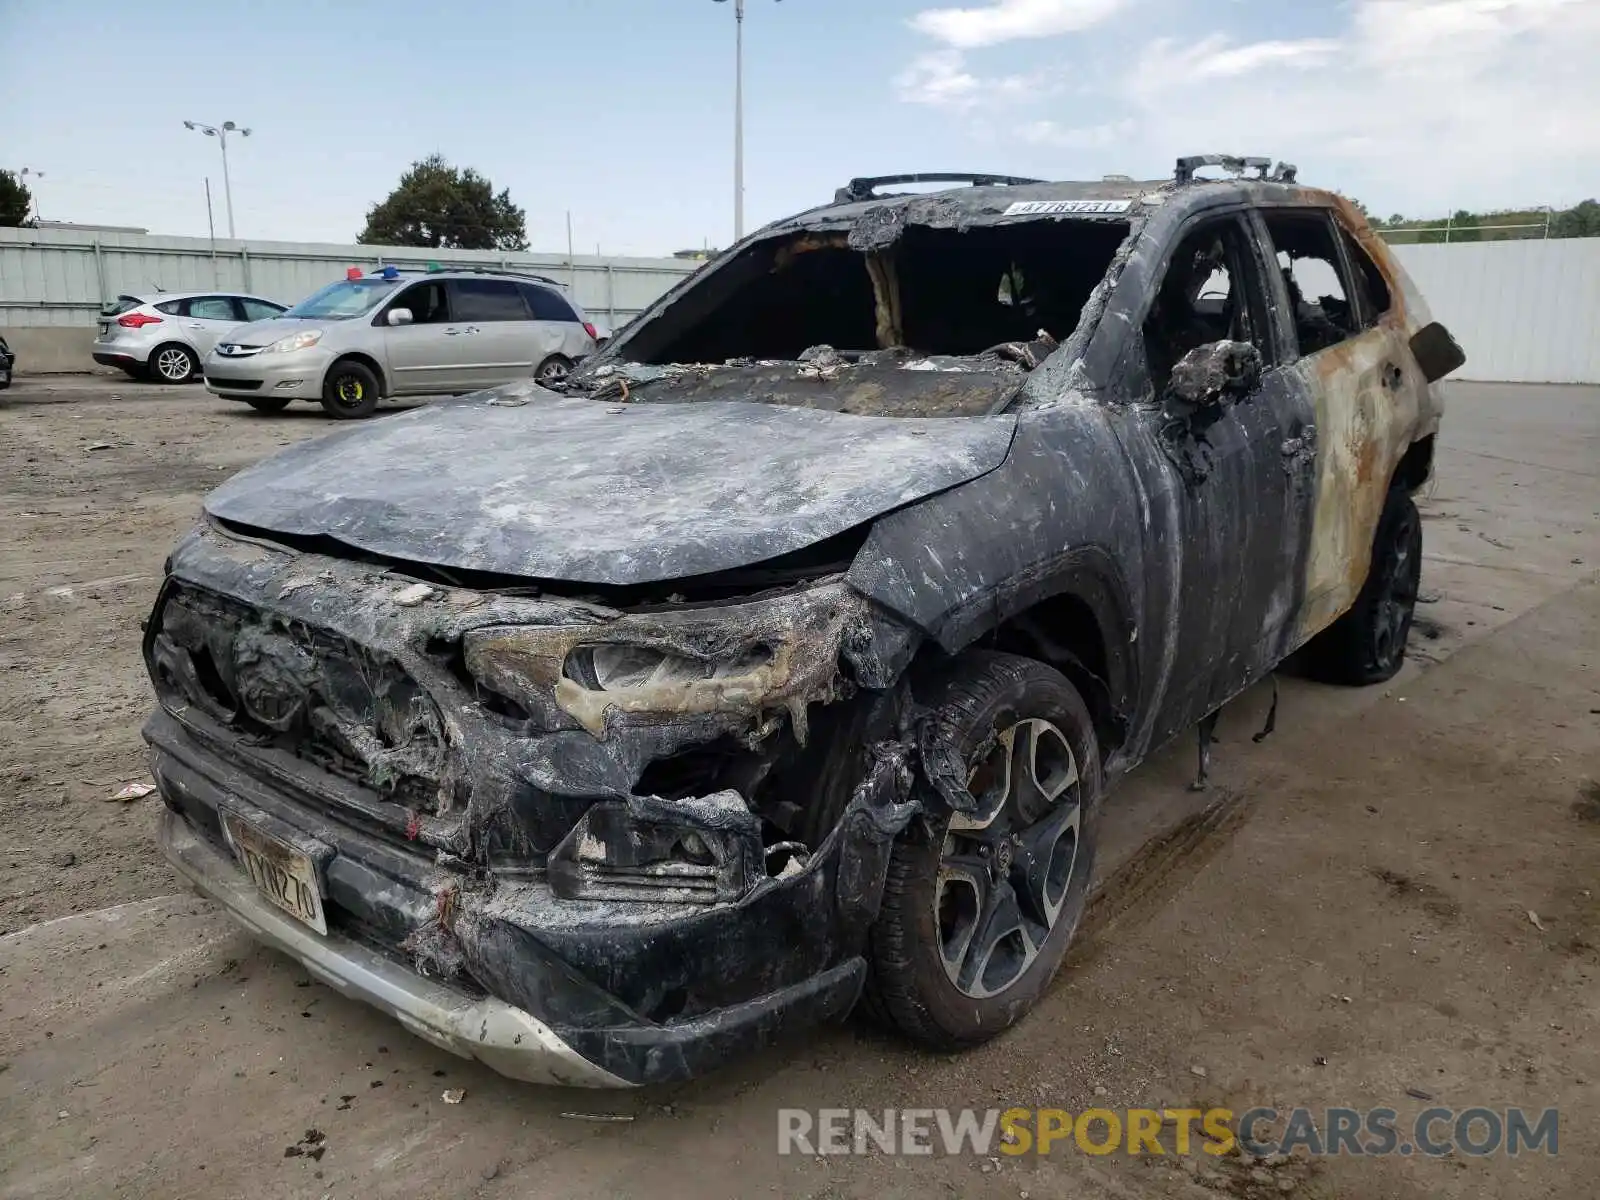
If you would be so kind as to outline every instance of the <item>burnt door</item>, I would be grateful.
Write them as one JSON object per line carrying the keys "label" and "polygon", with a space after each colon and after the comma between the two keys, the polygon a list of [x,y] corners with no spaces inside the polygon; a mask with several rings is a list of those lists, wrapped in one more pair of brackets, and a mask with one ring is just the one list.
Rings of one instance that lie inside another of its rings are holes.
{"label": "burnt door", "polygon": [[[1296,642],[1309,639],[1351,606],[1366,579],[1374,537],[1393,475],[1419,423],[1427,385],[1410,352],[1407,327],[1388,281],[1372,254],[1324,208],[1302,207],[1263,210],[1260,214],[1266,247],[1283,286],[1285,322],[1292,338],[1295,375],[1315,408],[1319,437],[1312,485],[1315,491],[1314,518],[1310,526]],[[1387,256],[1369,235],[1374,252]]]}
{"label": "burnt door", "polygon": [[[1285,652],[1300,608],[1309,507],[1308,481],[1314,441],[1310,401],[1300,381],[1285,367],[1282,339],[1273,321],[1262,246],[1248,213],[1201,217],[1180,228],[1164,263],[1138,338],[1151,399],[1142,423],[1162,458],[1159,480],[1177,544],[1163,548],[1176,592],[1165,636],[1172,638],[1170,672],[1155,724],[1158,740],[1201,718],[1273,668]],[[1178,400],[1174,380],[1198,364],[1219,364],[1218,385],[1203,404]]]}

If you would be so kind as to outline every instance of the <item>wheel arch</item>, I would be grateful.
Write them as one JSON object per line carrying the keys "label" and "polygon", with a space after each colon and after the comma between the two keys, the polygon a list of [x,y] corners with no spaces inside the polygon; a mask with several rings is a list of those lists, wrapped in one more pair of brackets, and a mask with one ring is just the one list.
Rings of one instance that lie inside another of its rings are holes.
{"label": "wheel arch", "polygon": [[341,363],[352,362],[358,363],[371,371],[379,384],[380,398],[386,399],[391,396],[391,389],[387,375],[380,363],[370,355],[359,351],[347,351],[340,354],[330,363],[323,376],[323,384],[325,388],[327,378]]}
{"label": "wheel arch", "polygon": [[1436,434],[1430,434],[1411,443],[1395,468],[1391,481],[1391,489],[1398,487],[1413,495],[1432,478],[1433,471]]}
{"label": "wheel arch", "polygon": [[1133,652],[1131,607],[1122,577],[1108,554],[1095,548],[1070,552],[1045,571],[1013,579],[942,619],[932,643],[949,656],[977,647],[1023,655],[1049,664],[1064,673],[1083,697],[1093,719],[1103,757],[1124,744],[1133,731],[1138,697],[1137,660]]}
{"label": "wheel arch", "polygon": [[190,379],[203,374],[203,365],[201,356],[194,346],[178,338],[169,338],[159,342],[150,349],[142,367],[154,377],[160,378],[159,370],[156,364],[158,357],[163,351],[174,348],[182,350],[188,355],[192,365]]}

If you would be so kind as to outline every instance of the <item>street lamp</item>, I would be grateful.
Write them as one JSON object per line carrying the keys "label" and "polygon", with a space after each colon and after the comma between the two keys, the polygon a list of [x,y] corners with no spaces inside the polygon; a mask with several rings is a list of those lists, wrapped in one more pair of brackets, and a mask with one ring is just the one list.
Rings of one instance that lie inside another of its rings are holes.
{"label": "street lamp", "polygon": [[220,127],[184,120],[184,126],[190,130],[198,130],[207,136],[219,139],[223,161],[225,190],[230,240],[236,238],[227,154],[227,134],[236,133],[244,137],[250,136],[252,129],[239,127],[232,121],[226,121]]}
{"label": "street lamp", "polygon": [[[742,240],[744,229],[743,206],[744,195],[743,178],[743,103],[742,34],[745,10],[745,0],[733,0],[736,20],[736,80],[735,103],[735,144],[734,148],[735,242]],[[728,0],[715,0],[719,3],[724,3]]]}
{"label": "street lamp", "polygon": [[[40,171],[24,166],[18,175],[19,182],[30,174],[38,180],[45,178],[45,172]],[[38,193],[34,193],[34,213],[35,219],[43,219],[40,210]]]}

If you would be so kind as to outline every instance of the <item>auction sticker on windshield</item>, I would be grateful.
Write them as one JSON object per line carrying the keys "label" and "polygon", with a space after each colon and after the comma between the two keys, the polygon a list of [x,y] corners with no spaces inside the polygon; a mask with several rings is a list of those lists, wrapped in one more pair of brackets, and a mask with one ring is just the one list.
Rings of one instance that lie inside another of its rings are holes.
{"label": "auction sticker on windshield", "polygon": [[1021,201],[1012,203],[1004,212],[1004,216],[1033,215],[1102,214],[1126,213],[1131,207],[1131,200],[1061,200],[1057,201]]}
{"label": "auction sticker on windshield", "polygon": [[315,864],[311,857],[256,827],[232,812],[224,810],[221,815],[227,838],[241,864],[261,893],[272,903],[321,934],[328,933],[321,902]]}

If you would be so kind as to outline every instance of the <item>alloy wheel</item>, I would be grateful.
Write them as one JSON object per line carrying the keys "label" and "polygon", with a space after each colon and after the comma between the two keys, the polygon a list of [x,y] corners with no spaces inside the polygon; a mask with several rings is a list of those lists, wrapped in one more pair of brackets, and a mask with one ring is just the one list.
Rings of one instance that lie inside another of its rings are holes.
{"label": "alloy wheel", "polygon": [[186,351],[178,347],[167,347],[157,355],[156,366],[158,373],[168,382],[182,382],[188,379],[193,370],[191,358]]}
{"label": "alloy wheel", "polygon": [[979,804],[975,813],[953,815],[945,833],[933,902],[941,961],[952,984],[964,994],[979,999],[997,995],[1019,980],[1038,956],[1061,914],[1075,872],[1080,866],[1079,846],[1082,815],[1079,768],[1065,735],[1050,721],[1024,718],[1000,732],[969,767],[968,789]]}

